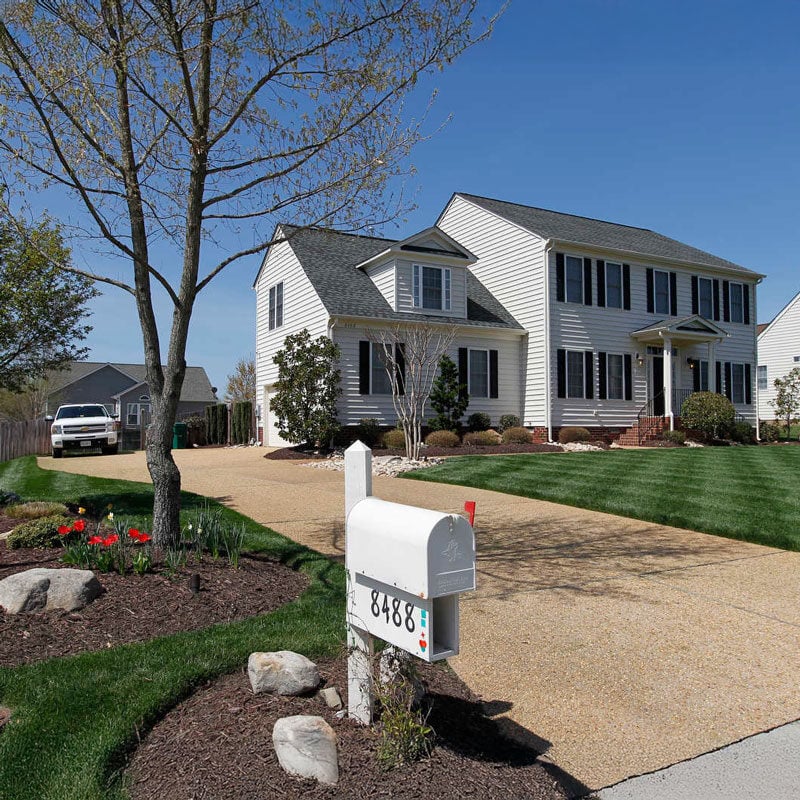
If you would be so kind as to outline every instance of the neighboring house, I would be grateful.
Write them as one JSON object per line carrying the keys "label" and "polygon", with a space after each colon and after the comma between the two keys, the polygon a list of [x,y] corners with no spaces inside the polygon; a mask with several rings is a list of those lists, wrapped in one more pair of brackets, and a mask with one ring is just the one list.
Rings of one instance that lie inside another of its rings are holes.
{"label": "neighboring house", "polygon": [[[124,434],[134,442],[142,426],[149,423],[151,410],[150,392],[146,381],[145,366],[140,364],[85,362],[74,361],[66,370],[52,373],[49,379],[51,388],[47,399],[46,414],[53,414],[59,405],[67,403],[102,402],[110,411],[118,416]],[[183,418],[194,413],[203,415],[205,407],[218,401],[205,371],[202,367],[187,367],[178,408],[178,417]]]}
{"label": "neighboring house", "polygon": [[257,383],[266,443],[280,444],[267,407],[277,374],[272,358],[287,335],[307,327],[313,336],[328,335],[340,345],[343,395],[339,404],[339,421],[347,426],[369,416],[388,424],[395,422],[390,397],[365,331],[392,322],[451,322],[458,327],[452,354],[471,393],[467,414],[484,410],[496,425],[502,414],[516,414],[540,441],[553,439],[564,425],[580,425],[608,434],[623,433],[644,416],[673,424],[685,395],[702,388],[727,394],[741,416],[755,422],[756,288],[763,275],[648,230],[458,193],[453,196],[434,227],[402,241],[355,236],[319,229],[279,229],[289,240],[268,250],[254,285],[257,295]]}
{"label": "neighboring house", "polygon": [[769,324],[759,325],[757,378],[758,382],[758,415],[760,419],[772,420],[776,418],[776,412],[770,401],[774,400],[776,395],[774,380],[785,376],[794,368],[800,367],[800,293],[798,293]]}

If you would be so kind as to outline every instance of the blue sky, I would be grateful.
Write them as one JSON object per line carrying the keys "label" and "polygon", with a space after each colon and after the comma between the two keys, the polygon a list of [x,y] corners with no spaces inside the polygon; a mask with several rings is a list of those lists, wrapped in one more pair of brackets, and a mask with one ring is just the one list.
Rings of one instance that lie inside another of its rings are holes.
{"label": "blue sky", "polygon": [[[769,321],[799,289],[800,216],[800,103],[800,59],[797,54],[800,3],[771,1],[703,0],[653,3],[642,0],[515,0],[498,23],[493,38],[467,53],[446,71],[420,83],[418,95],[408,104],[410,114],[423,109],[431,89],[440,91],[429,121],[431,130],[452,114],[449,124],[413,153],[417,174],[405,189],[416,191],[417,208],[403,221],[382,230],[389,237],[406,236],[433,223],[455,190],[653,229],[767,275],[758,292],[758,321]],[[206,289],[195,310],[187,354],[188,364],[204,366],[221,393],[237,359],[254,354],[255,300],[251,287],[260,258],[234,266]],[[91,360],[143,362],[141,340],[132,298],[116,289],[102,286],[104,295],[92,303]],[[168,331],[169,309],[163,308],[162,336]]]}

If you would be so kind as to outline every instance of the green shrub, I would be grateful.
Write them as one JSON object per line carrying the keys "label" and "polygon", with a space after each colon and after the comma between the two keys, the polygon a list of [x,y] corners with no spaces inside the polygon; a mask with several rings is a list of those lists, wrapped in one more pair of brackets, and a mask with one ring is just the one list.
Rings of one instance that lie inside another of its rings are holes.
{"label": "green shrub", "polygon": [[681,409],[681,422],[684,427],[699,432],[708,438],[719,438],[725,436],[732,426],[735,415],[735,410],[732,402],[722,395],[710,392],[694,392],[684,402]]}
{"label": "green shrub", "polygon": [[0,508],[7,506],[11,504],[17,503],[21,500],[20,496],[13,492],[7,492],[0,489]]}
{"label": "green shrub", "polygon": [[403,431],[399,429],[393,429],[383,435],[383,444],[386,449],[405,449],[405,436]]}
{"label": "green shrub", "polygon": [[252,402],[248,401],[241,401],[232,403],[231,410],[231,444],[248,444],[251,438],[252,430],[252,419],[253,411]]}
{"label": "green shrub", "polygon": [[460,440],[457,434],[452,431],[441,430],[429,433],[425,440],[425,444],[432,447],[451,448],[459,446]]}
{"label": "green shrub", "polygon": [[524,427],[510,427],[512,428],[505,429],[502,434],[502,442],[505,444],[528,444],[532,442],[532,432]]}
{"label": "green shrub", "polygon": [[483,431],[488,429],[491,425],[491,419],[489,415],[483,412],[476,412],[468,416],[467,421],[467,426],[470,431]]}
{"label": "green shrub", "polygon": [[381,439],[380,425],[377,419],[371,418],[362,418],[355,428],[356,438],[368,447],[373,448]]}
{"label": "green shrub", "polygon": [[520,427],[520,418],[516,415],[511,414],[501,415],[499,422],[499,430],[502,432],[510,428]]}
{"label": "green shrub", "polygon": [[439,360],[439,373],[433,383],[429,397],[431,406],[438,414],[429,424],[430,430],[446,430],[455,429],[460,426],[462,417],[469,403],[469,397],[466,384],[460,383],[458,366],[445,353]]}
{"label": "green shrub", "polygon": [[10,533],[6,541],[7,545],[10,549],[25,548],[47,548],[57,546],[60,542],[61,538],[58,532],[59,526],[71,526],[74,520],[64,515],[53,515],[32,520],[16,526]]}
{"label": "green shrub", "polygon": [[35,501],[19,504],[11,505],[6,508],[6,515],[15,519],[36,519],[57,514],[66,514],[68,510],[66,506],[61,503],[42,501]]}
{"label": "green shrub", "polygon": [[564,444],[576,442],[585,442],[591,440],[591,434],[586,428],[578,426],[567,426],[560,429],[558,437],[559,443]]}
{"label": "green shrub", "polygon": [[495,430],[491,430],[470,432],[466,433],[463,438],[464,445],[481,446],[492,446],[500,444],[502,437]]}
{"label": "green shrub", "polygon": [[734,441],[744,444],[749,444],[753,443],[755,438],[753,426],[744,421],[738,421],[733,424],[729,431],[730,438]]}
{"label": "green shrub", "polygon": [[674,444],[683,445],[686,440],[686,435],[684,431],[680,430],[665,430],[662,434],[662,438],[666,441]]}
{"label": "green shrub", "polygon": [[760,439],[765,442],[774,442],[781,438],[783,432],[781,426],[775,422],[761,420],[759,424]]}

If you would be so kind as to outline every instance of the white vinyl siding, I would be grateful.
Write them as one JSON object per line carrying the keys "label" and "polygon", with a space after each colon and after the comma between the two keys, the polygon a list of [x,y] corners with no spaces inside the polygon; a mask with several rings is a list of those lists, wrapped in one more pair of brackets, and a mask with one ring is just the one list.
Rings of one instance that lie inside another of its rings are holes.
{"label": "white vinyl siding", "polygon": [[367,274],[371,279],[393,310],[397,310],[396,304],[397,300],[396,281],[396,266],[394,260],[391,260],[382,264],[367,269]]}
{"label": "white vinyl siding", "polygon": [[775,419],[776,413],[770,402],[774,400],[776,395],[774,380],[785,376],[794,368],[800,365],[795,359],[800,355],[800,294],[797,294],[782,310],[758,338],[758,364],[763,367],[767,377],[767,385],[765,389],[759,388],[758,403],[758,418],[770,420]]}

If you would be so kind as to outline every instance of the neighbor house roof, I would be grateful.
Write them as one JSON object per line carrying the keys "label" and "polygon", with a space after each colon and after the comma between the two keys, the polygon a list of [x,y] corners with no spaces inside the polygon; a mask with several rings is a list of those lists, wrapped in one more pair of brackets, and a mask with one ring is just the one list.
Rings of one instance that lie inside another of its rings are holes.
{"label": "neighbor house roof", "polygon": [[453,321],[460,325],[514,329],[523,330],[509,313],[471,272],[467,269],[467,318],[453,318],[417,313],[395,312],[369,276],[356,267],[393,245],[397,240],[349,234],[322,228],[303,229],[285,225],[283,229],[291,247],[329,314],[333,316],[349,316],[390,320],[398,322],[417,322],[424,321],[439,323]]}
{"label": "neighbor house roof", "polygon": [[[51,394],[59,391],[68,385],[74,384],[105,367],[110,367],[118,371],[131,380],[131,387],[138,384],[146,384],[146,370],[145,365],[107,362],[94,362],[72,361],[65,370],[51,373],[50,378],[50,383],[52,387]],[[187,367],[181,393],[180,402],[215,402],[216,398],[204,367]]]}
{"label": "neighbor house roof", "polygon": [[641,228],[483,197],[460,192],[454,194],[543,238],[571,244],[597,247],[617,251],[712,267],[735,272],[755,278],[764,276],[744,267],[648,229]]}

